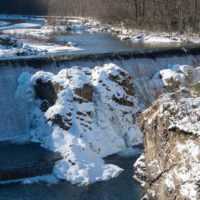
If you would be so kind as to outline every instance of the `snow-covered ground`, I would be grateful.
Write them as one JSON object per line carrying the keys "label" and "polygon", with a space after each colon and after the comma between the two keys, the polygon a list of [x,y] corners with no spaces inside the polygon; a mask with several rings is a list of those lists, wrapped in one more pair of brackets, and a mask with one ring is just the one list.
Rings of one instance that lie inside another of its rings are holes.
{"label": "snow-covered ground", "polygon": [[[17,16],[0,15],[0,19],[8,21],[1,21],[0,29],[4,35],[0,35],[0,39],[7,37],[7,39],[12,41],[16,40],[22,45],[17,47],[10,45],[6,47],[6,43],[0,45],[0,59],[20,58],[26,56],[35,56],[33,57],[42,56],[47,56],[50,54],[55,54],[59,52],[74,51],[80,51],[85,49],[78,48],[73,46],[73,43],[60,44],[45,42],[50,38],[51,34],[56,33],[65,32],[69,31],[69,26],[71,31],[87,29],[85,25],[79,25],[69,22],[70,25],[54,26],[48,26],[46,23],[46,18],[42,17]],[[14,20],[11,24],[8,20]]]}
{"label": "snow-covered ground", "polygon": [[[109,64],[102,67],[97,67],[93,69],[85,68],[73,68],[61,70],[57,75],[47,72],[40,71],[35,74],[31,74],[27,72],[22,73],[18,81],[18,86],[15,96],[27,109],[27,113],[32,113],[28,118],[30,126],[30,137],[32,141],[41,143],[44,147],[62,153],[63,159],[55,165],[54,173],[58,178],[67,180],[73,183],[87,184],[116,177],[123,169],[115,165],[105,164],[103,157],[123,151],[128,147],[140,144],[142,141],[142,134],[135,121],[135,117],[140,110],[138,103],[137,97],[134,93],[134,89],[131,78],[127,73],[119,67],[113,64]],[[47,84],[50,84],[48,88],[55,87],[56,93],[52,91],[45,92]]]}
{"label": "snow-covered ground", "polygon": [[40,24],[32,23],[28,23],[24,22],[24,23],[15,24],[11,25],[2,26],[1,25],[0,30],[6,30],[19,29],[23,29],[36,28],[40,28],[43,26]]}
{"label": "snow-covered ground", "polygon": [[0,35],[0,58],[3,59],[13,58],[18,57],[16,58],[27,56],[42,56],[59,52],[70,51],[79,51],[83,50],[83,49],[76,47],[75,47],[70,44],[65,45],[61,45],[49,43],[23,43],[18,40],[17,40],[6,35]]}
{"label": "snow-covered ground", "polygon": [[[10,25],[11,26],[0,27],[1,30],[7,30],[7,33],[23,34],[44,37],[49,35],[53,33],[64,32],[69,31],[78,33],[89,32],[87,33],[106,32],[111,33],[117,36],[121,40],[129,40],[134,43],[138,43],[161,44],[170,44],[177,45],[183,43],[196,44],[200,44],[200,38],[199,34],[191,33],[182,33],[174,32],[170,33],[162,32],[154,32],[143,30],[131,29],[127,29],[123,26],[117,27],[107,24],[101,24],[98,20],[90,18],[74,17],[63,17],[62,19],[57,17],[53,18],[53,23],[51,18],[40,17],[37,18],[25,16],[12,16],[0,15],[0,19],[16,19],[29,20],[29,22]],[[44,26],[40,23],[35,23],[41,19],[45,24]],[[32,29],[27,33],[26,28]],[[34,20],[35,22],[31,24],[30,20]],[[16,28],[18,30],[12,30]]]}
{"label": "snow-covered ground", "polygon": [[3,20],[3,19],[6,20],[17,20],[15,19],[20,20],[37,20],[35,21],[39,20],[37,21],[45,20],[46,17],[42,16],[35,16],[21,15],[14,15],[4,14],[0,14],[0,19]]}
{"label": "snow-covered ground", "polygon": [[[64,45],[57,44],[53,43],[49,43],[45,42],[45,40],[49,39],[49,35],[53,34],[51,33],[66,31],[66,27],[48,27],[42,24],[40,20],[44,20],[44,18],[37,18],[39,19],[25,17],[15,16],[16,17],[8,16],[0,16],[0,18],[11,19],[18,19],[29,20],[29,21],[21,23],[21,22],[15,24],[11,24],[11,25],[3,23],[5,21],[2,21],[2,26],[0,26],[0,29],[3,33],[3,35],[0,35],[0,39],[3,40],[3,38],[7,40],[14,41],[15,42],[18,37],[17,42],[21,44],[21,46],[15,46],[9,45],[8,46],[6,42],[0,42],[0,59],[5,59],[14,58],[18,58],[26,56],[43,56],[60,52],[73,51],[79,51],[83,50],[83,49],[76,47],[73,46],[72,43],[67,43]],[[39,42],[31,42],[27,41],[27,38],[32,38],[30,37],[37,38]],[[32,23],[31,20],[35,20]],[[44,42],[39,41],[44,40]]]}
{"label": "snow-covered ground", "polygon": [[169,33],[163,32],[154,32],[143,30],[131,29],[127,29],[123,26],[119,28],[108,24],[102,24],[97,20],[89,18],[78,18],[76,19],[70,20],[68,21],[72,23],[71,30],[74,30],[82,32],[82,31],[86,31],[90,33],[103,32],[108,32],[114,34],[121,40],[129,40],[134,43],[143,43],[172,44],[188,43],[191,44],[199,44],[200,42],[200,36],[199,34],[191,33],[183,33],[183,34],[176,32]]}
{"label": "snow-covered ground", "polygon": [[[128,30],[124,28],[117,28],[107,24],[102,24],[98,21],[90,18],[80,18],[82,17],[70,18],[65,17],[61,19],[57,18],[53,19],[49,18],[21,16],[12,16],[0,15],[0,19],[5,20],[11,20],[16,19],[25,21],[17,21],[16,23],[8,24],[3,23],[7,21],[2,21],[2,26],[0,26],[0,29],[4,34],[17,39],[24,43],[24,49],[0,48],[0,55],[1,59],[6,59],[6,57],[16,58],[14,57],[17,53],[19,59],[20,56],[26,56],[30,55],[35,56],[48,55],[48,53],[53,53],[69,51],[77,51],[84,50],[69,44],[56,44],[55,39],[55,35],[62,34],[73,33],[77,34],[88,33],[92,34],[98,32],[107,32],[113,34],[122,40],[129,40],[136,43],[163,44],[181,45],[181,43],[200,44],[199,34],[191,34],[190,38],[187,34],[170,33],[172,34],[164,33],[156,33],[144,31],[136,30]],[[52,42],[45,42],[49,40],[55,40]],[[30,40],[34,40],[34,42]],[[37,40],[39,42],[35,42]]]}
{"label": "snow-covered ground", "polygon": [[188,43],[191,44],[199,44],[200,42],[200,38],[199,34],[194,34],[188,33],[190,34],[184,33],[186,34],[182,34],[175,32],[170,33],[162,32],[154,32],[143,30],[135,30],[123,28],[117,28],[113,27],[107,31],[116,34],[119,39],[124,40],[129,40],[132,42],[141,43],[145,43],[172,44]]}
{"label": "snow-covered ground", "polygon": [[0,21],[0,27],[4,27],[9,25],[11,23],[7,21]]}

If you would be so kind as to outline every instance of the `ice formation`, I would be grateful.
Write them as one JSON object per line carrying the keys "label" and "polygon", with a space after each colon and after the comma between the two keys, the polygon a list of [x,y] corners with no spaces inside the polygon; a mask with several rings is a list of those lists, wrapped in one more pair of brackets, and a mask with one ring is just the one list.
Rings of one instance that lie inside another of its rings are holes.
{"label": "ice formation", "polygon": [[[110,179],[118,175],[122,169],[117,166],[105,163],[103,158],[107,156],[124,150],[128,147],[142,143],[142,134],[136,123],[136,116],[140,109],[133,85],[132,80],[126,71],[113,64],[108,64],[101,67],[95,67],[94,69],[84,68],[80,69],[77,67],[61,70],[57,75],[47,72],[40,71],[33,75],[23,72],[19,78],[19,83],[16,97],[21,98],[24,104],[29,104],[28,107],[32,109],[32,115],[29,119],[31,138],[32,141],[41,143],[44,147],[61,153],[64,159],[57,163],[54,170],[54,174],[61,179],[67,180],[73,183],[87,184],[92,182]],[[30,102],[33,102],[31,107]]]}

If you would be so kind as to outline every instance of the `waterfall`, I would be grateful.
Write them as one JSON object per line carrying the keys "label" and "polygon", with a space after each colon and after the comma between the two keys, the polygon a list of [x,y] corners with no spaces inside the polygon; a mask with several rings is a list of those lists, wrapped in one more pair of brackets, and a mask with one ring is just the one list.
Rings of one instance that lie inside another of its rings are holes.
{"label": "waterfall", "polygon": [[167,64],[181,64],[198,65],[200,62],[200,51],[198,47],[187,51],[185,49],[165,50],[150,52],[133,52],[101,54],[84,55],[64,56],[57,58],[41,58],[31,59],[0,61],[0,141],[3,140],[20,137],[28,135],[28,128],[27,124],[29,108],[23,106],[20,101],[15,99],[15,95],[18,83],[18,78],[22,72],[27,72],[34,73],[40,70],[56,73],[64,68],[69,68],[73,66],[88,67],[102,66],[107,63],[114,63],[119,66],[128,71],[133,78],[134,79],[140,75],[150,77],[157,71],[166,67]]}

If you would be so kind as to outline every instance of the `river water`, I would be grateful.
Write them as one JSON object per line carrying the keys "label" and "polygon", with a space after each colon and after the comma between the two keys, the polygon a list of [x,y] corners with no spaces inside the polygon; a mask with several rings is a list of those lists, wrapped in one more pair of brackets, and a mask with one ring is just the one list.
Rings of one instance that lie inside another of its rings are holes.
{"label": "river water", "polygon": [[89,185],[90,186],[79,186],[73,185],[68,182],[60,182],[56,184],[39,183],[35,184],[16,184],[0,185],[0,200],[139,200],[141,197],[141,193],[140,188],[137,182],[132,177],[134,173],[133,168],[133,164],[138,157],[142,149],[136,149],[135,153],[128,156],[113,155],[105,159],[107,163],[116,164],[125,170],[116,178],[110,180]]}
{"label": "river water", "polygon": [[[141,197],[141,190],[137,182],[133,178],[134,171],[132,166],[141,153],[142,149],[137,150],[135,153],[128,156],[113,155],[106,159],[106,162],[118,165],[125,170],[117,178],[103,182],[100,182],[86,186],[81,186],[73,185],[68,182],[60,182],[56,184],[39,183],[35,184],[14,184],[0,185],[0,200],[139,200]],[[56,40],[63,43],[72,42],[85,51],[71,52],[63,52],[60,54],[81,54],[104,53],[130,51],[143,51],[144,49],[172,47],[174,45],[151,45],[139,43],[137,44],[133,44],[127,41],[121,41],[106,33],[100,33],[92,34],[82,33],[84,34],[63,35],[59,35],[55,37]],[[8,100],[13,98],[17,83],[17,78],[22,71],[33,71],[35,70],[29,67],[24,69],[19,66],[13,72],[13,68],[7,66],[1,69],[0,84],[0,91],[4,92],[6,96],[0,98],[1,105],[7,105],[12,108],[12,112],[9,116],[16,118],[13,113],[13,107],[14,103],[7,104]],[[152,72],[156,65],[162,66],[160,63],[168,63],[168,58],[157,60],[151,59],[145,60]],[[194,57],[190,61],[187,57],[180,61],[180,58],[175,58],[169,61],[173,62],[177,61],[187,64],[194,62]],[[6,129],[2,128],[1,130],[1,134],[14,124],[13,121],[17,119],[14,119],[10,121],[6,120]],[[142,65],[140,60],[132,59],[124,62],[126,66],[129,61],[129,65],[134,63]],[[20,132],[23,128],[23,123],[21,128],[21,126],[11,130],[12,134],[14,129],[16,132]],[[45,70],[51,69],[52,71],[59,70],[54,68],[50,67]],[[5,111],[9,110],[6,106]],[[4,113],[4,118],[6,118]]]}
{"label": "river water", "polygon": [[[149,49],[173,47],[178,47],[181,45],[176,43],[166,44],[158,44],[138,43],[133,43],[130,41],[121,41],[114,36],[114,35],[107,33],[95,33],[91,34],[87,33],[81,33],[83,34],[61,35],[57,36],[54,38],[58,41],[67,43],[68,42],[72,42],[80,48],[85,50],[81,51],[77,51],[74,53],[79,54],[84,54],[105,53],[111,53],[133,51],[144,51],[145,49]],[[66,52],[66,54],[75,54],[72,52]]]}
{"label": "river water", "polygon": [[[105,159],[105,162],[115,164],[119,166],[125,170],[117,177],[111,180],[100,182],[86,186],[80,186],[74,185],[68,182],[58,182],[57,184],[41,183],[43,182],[32,184],[21,184],[17,183],[7,184],[0,184],[0,200],[139,200],[141,197],[141,193],[140,188],[138,184],[133,178],[134,171],[133,170],[133,165],[136,160],[139,156],[142,150],[142,149],[135,149],[135,153],[128,156],[113,155]],[[81,34],[56,36],[56,40],[62,42],[73,42],[77,44],[77,46],[84,49],[84,51],[72,52],[64,52],[64,54],[83,54],[113,52],[127,51],[131,51],[136,48],[131,44],[127,42],[122,42],[114,37],[106,33],[88,34],[85,33]],[[2,105],[7,105],[7,98],[12,99],[16,86],[16,78],[12,77],[13,83],[9,81],[8,85],[14,87],[6,92],[5,101],[2,101]],[[0,158],[0,164],[4,162],[2,161],[11,159],[8,152],[3,153],[4,156]],[[15,151],[13,157],[23,157],[27,152]],[[8,123],[6,127],[11,127],[13,124],[13,120],[8,126]],[[5,88],[3,82],[2,83],[2,89],[4,92]],[[10,75],[8,68],[5,73]],[[0,76],[0,80],[4,81],[3,80],[3,76]],[[7,132],[3,128],[3,132]],[[10,134],[6,134],[8,138]],[[11,109],[14,109],[13,105]],[[23,128],[18,127],[22,130]],[[9,68],[11,69],[13,73],[13,69]]]}

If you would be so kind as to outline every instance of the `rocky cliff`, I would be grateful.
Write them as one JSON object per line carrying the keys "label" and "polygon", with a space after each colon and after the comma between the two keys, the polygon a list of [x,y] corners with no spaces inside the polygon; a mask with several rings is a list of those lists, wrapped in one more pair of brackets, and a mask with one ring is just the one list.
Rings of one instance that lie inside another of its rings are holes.
{"label": "rocky cliff", "polygon": [[[160,80],[166,88],[170,89],[167,93],[161,96],[141,115],[140,120],[141,127],[144,133],[144,153],[135,164],[135,178],[141,183],[144,188],[145,194],[143,199],[158,200],[195,200],[200,199],[200,127],[200,97],[197,96],[198,88],[194,89],[198,83],[198,68],[194,69],[188,66],[180,66],[177,68],[160,72]],[[191,88],[182,87],[190,84]],[[188,79],[190,74],[192,78],[191,81]],[[171,89],[176,90],[172,92]]]}

